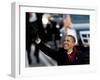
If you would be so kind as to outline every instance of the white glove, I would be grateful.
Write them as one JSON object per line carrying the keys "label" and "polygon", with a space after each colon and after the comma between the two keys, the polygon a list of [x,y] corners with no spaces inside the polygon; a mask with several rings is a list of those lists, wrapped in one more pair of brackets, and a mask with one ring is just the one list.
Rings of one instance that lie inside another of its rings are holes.
{"label": "white glove", "polygon": [[38,44],[42,41],[40,40],[42,39],[38,38],[35,40],[36,44]]}

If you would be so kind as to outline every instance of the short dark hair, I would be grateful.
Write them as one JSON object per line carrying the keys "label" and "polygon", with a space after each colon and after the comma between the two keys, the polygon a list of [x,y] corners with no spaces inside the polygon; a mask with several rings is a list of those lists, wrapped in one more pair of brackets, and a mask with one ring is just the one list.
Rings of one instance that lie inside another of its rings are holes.
{"label": "short dark hair", "polygon": [[74,36],[72,35],[66,35],[65,38],[67,36],[72,38],[74,43],[76,42],[76,40]]}

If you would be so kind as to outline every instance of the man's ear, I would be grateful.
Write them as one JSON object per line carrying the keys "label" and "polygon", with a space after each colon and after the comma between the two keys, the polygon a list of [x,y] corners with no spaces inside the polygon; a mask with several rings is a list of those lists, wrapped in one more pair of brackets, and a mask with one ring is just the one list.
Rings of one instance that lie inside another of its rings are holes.
{"label": "man's ear", "polygon": [[75,42],[73,42],[73,46],[75,46]]}

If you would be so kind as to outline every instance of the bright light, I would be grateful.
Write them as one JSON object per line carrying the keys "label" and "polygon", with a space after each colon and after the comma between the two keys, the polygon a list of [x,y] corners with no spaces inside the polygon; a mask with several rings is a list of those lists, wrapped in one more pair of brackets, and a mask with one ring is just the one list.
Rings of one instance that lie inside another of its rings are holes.
{"label": "bright light", "polygon": [[56,28],[60,28],[60,27],[57,23]]}
{"label": "bright light", "polygon": [[42,21],[45,26],[48,22],[48,19],[45,17],[44,18],[43,16]]}

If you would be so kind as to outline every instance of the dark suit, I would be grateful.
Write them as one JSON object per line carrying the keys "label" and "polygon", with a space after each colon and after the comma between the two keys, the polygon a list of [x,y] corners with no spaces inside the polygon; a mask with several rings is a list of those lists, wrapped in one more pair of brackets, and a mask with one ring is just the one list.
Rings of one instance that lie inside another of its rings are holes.
{"label": "dark suit", "polygon": [[[68,55],[67,55],[65,50],[64,49],[60,49],[57,51],[51,49],[46,46],[45,46],[42,42],[38,44],[39,49],[45,53],[45,54],[49,56],[55,60],[56,60],[58,65],[69,65],[82,64],[86,64],[86,62],[84,62],[84,58],[85,58],[83,54],[84,53],[82,53],[78,51],[73,52],[76,54],[75,60],[71,63],[69,61]],[[74,50],[73,49],[73,51],[74,51]]]}
{"label": "dark suit", "polygon": [[[46,37],[42,23],[42,13],[36,13],[37,20],[32,22],[29,22],[30,14],[29,12],[26,12],[26,48],[27,52],[28,60],[29,65],[31,65],[32,61],[30,54],[31,48],[32,43],[33,44],[35,39],[37,36],[37,31],[39,36],[45,43],[46,38],[45,40],[45,35]],[[39,64],[39,50],[37,46],[35,44],[35,49],[34,56],[35,56],[37,60],[36,60]]]}

